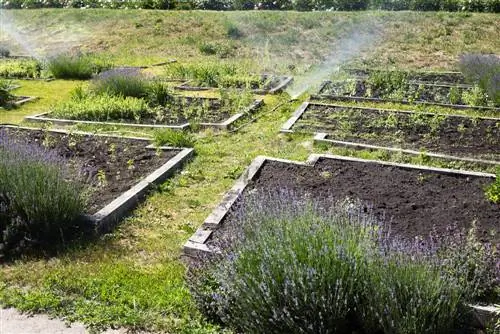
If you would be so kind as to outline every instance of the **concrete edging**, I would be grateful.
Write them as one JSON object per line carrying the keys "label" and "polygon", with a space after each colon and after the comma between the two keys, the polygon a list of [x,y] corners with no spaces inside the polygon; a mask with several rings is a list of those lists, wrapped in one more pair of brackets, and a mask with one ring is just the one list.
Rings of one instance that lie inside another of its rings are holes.
{"label": "concrete edging", "polygon": [[[325,80],[320,86],[316,94],[312,94],[311,97],[312,100],[330,100],[347,101],[370,102],[385,103],[414,104],[426,105],[435,106],[445,107],[455,109],[463,109],[486,110],[491,110],[500,112],[500,108],[496,107],[478,106],[460,105],[441,103],[437,102],[419,101],[413,101],[411,102],[405,99],[401,100],[384,98],[362,97],[354,96],[341,96],[321,93],[327,85],[333,81]],[[430,86],[444,86],[441,84],[432,84],[426,83],[423,85]],[[447,87],[451,87],[451,85],[444,85]],[[466,88],[465,86],[460,88]]]}
{"label": "concrete edging", "polygon": [[[412,111],[389,109],[384,109],[365,107],[344,106],[340,105],[320,103],[305,101],[283,125],[280,130],[280,132],[287,133],[293,133],[292,128],[295,124],[306,111],[310,105],[326,106],[344,108],[357,109],[361,110],[391,112],[414,114],[416,112]],[[392,152],[399,152],[412,155],[420,155],[423,153],[415,150],[373,145],[348,141],[343,141],[331,139],[327,139],[328,133],[316,132],[314,134],[314,142],[319,143],[325,143],[334,145],[373,150],[384,150]],[[425,152],[426,156],[437,158],[460,161],[481,163],[486,164],[500,165],[500,161],[471,158],[444,154],[435,152]],[[426,112],[422,112],[421,114],[428,115],[439,115],[464,118],[470,119],[477,118],[488,120],[500,121],[500,118],[486,117],[471,117],[464,115],[446,114],[442,114]]]}
{"label": "concrete edging", "polygon": [[[25,120],[33,122],[48,122],[60,125],[70,125],[81,124],[98,125],[121,126],[125,127],[146,128],[163,129],[186,130],[192,125],[189,122],[178,125],[141,124],[130,123],[108,122],[77,120],[61,119],[48,117],[51,112],[46,112],[30,116],[26,116]],[[263,99],[257,99],[250,106],[243,111],[238,113],[219,123],[202,122],[198,124],[203,127],[219,129],[226,129],[247,113],[252,113],[260,107],[263,103]]]}
{"label": "concrete edging", "polygon": [[308,159],[304,162],[260,156],[254,159],[250,165],[240,177],[229,191],[225,194],[220,203],[205,220],[202,225],[189,239],[184,245],[183,249],[185,254],[189,256],[194,256],[197,254],[205,252],[213,252],[208,247],[206,243],[214,230],[220,226],[233,205],[237,200],[251,181],[255,179],[263,165],[268,161],[280,162],[294,164],[313,166],[322,158],[375,164],[410,169],[414,169],[436,173],[482,177],[495,178],[494,174],[480,172],[456,170],[454,169],[431,167],[416,165],[364,159],[336,155],[324,154],[311,154]]}

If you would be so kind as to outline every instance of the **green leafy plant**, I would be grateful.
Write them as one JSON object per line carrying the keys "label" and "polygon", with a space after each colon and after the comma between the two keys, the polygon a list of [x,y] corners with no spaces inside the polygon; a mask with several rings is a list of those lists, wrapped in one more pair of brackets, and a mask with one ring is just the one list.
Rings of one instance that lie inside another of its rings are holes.
{"label": "green leafy plant", "polygon": [[195,142],[194,137],[189,133],[185,131],[181,131],[170,129],[163,129],[159,130],[155,130],[153,137],[153,143],[158,147],[164,146],[179,147],[193,147]]}
{"label": "green leafy plant", "polygon": [[500,203],[500,170],[498,170],[496,176],[495,181],[493,181],[490,185],[486,187],[485,194],[487,199],[490,201],[494,203]]}
{"label": "green leafy plant", "polygon": [[472,106],[487,106],[488,104],[487,96],[482,88],[481,88],[477,85],[475,85],[472,89],[468,90],[463,93],[462,97],[465,103]]}
{"label": "green leafy plant", "polygon": [[9,138],[7,134],[0,132],[0,229],[1,233],[0,242],[0,256],[21,253],[27,248],[38,247],[52,247],[70,238],[72,234],[79,230],[85,206],[84,189],[77,181],[72,181],[65,161],[43,147],[35,144],[29,144]]}
{"label": "green leafy plant", "polygon": [[10,103],[13,97],[13,96],[10,92],[10,88],[11,84],[9,81],[0,79],[0,107],[10,107],[11,105]]}
{"label": "green leafy plant", "polygon": [[40,61],[32,59],[2,59],[0,62],[0,77],[9,78],[30,78],[28,79],[37,78],[41,78],[45,75],[42,64]]}
{"label": "green leafy plant", "polygon": [[129,97],[113,96],[108,94],[96,95],[91,94],[84,97],[79,97],[58,104],[51,109],[51,115],[55,117],[78,120],[101,121],[117,121],[121,120],[132,121],[137,121],[143,117],[151,113],[145,100]]}

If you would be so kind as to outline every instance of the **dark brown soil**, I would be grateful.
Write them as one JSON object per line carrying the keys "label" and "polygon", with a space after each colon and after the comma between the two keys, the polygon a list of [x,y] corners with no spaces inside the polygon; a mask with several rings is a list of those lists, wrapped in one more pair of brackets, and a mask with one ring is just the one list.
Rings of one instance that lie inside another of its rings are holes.
{"label": "dark brown soil", "polygon": [[79,179],[85,184],[89,186],[90,191],[87,212],[91,214],[95,213],[111,202],[134,185],[140,180],[161,166],[177,154],[180,150],[159,151],[159,154],[154,150],[146,149],[148,142],[139,140],[98,136],[71,134],[62,134],[38,130],[33,130],[6,128],[0,128],[0,132],[6,132],[9,138],[15,138],[21,141],[40,144],[51,150],[55,150],[57,154],[66,160],[71,169],[75,173],[74,177]]}
{"label": "dark brown soil", "polygon": [[[255,180],[250,183],[245,192],[266,192],[287,189],[299,194],[307,194],[313,200],[328,204],[345,198],[360,199],[368,207],[372,206],[375,214],[389,223],[393,233],[405,239],[411,239],[417,236],[427,237],[434,228],[436,235],[449,235],[471,227],[472,222],[476,222],[480,240],[500,244],[500,204],[494,204],[485,200],[484,187],[492,181],[482,177],[453,175],[368,163],[321,158],[314,167],[278,162],[266,162]],[[223,224],[230,225],[230,218]],[[490,233],[496,232],[495,237]]]}
{"label": "dark brown soil", "polygon": [[500,160],[500,120],[479,118],[473,118],[420,113],[391,112],[374,109],[361,109],[310,104],[300,119],[293,127],[294,131],[323,132],[328,133],[330,139],[350,141],[375,145],[386,146],[445,153],[489,159]]}

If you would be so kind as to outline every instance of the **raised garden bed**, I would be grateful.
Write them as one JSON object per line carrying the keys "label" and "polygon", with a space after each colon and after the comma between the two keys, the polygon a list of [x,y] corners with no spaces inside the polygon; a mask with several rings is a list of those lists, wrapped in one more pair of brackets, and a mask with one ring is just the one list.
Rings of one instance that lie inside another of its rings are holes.
{"label": "raised garden bed", "polygon": [[[259,82],[254,82],[248,83],[243,80],[239,81],[235,81],[230,83],[227,88],[246,89],[251,89],[254,94],[273,94],[278,93],[284,90],[294,79],[290,76],[278,76],[267,74],[262,74]],[[175,88],[180,90],[195,91],[201,91],[205,90],[216,89],[217,87],[202,86],[196,85],[196,81],[187,81],[175,87]]]}
{"label": "raised garden bed", "polygon": [[7,126],[0,126],[0,133],[12,139],[28,143],[36,143],[64,158],[70,168],[75,171],[75,178],[79,179],[90,189],[87,204],[88,219],[95,225],[96,231],[100,233],[108,231],[135,207],[153,185],[162,182],[180,168],[193,154],[193,149],[161,147],[156,148],[149,144],[149,139],[103,135],[99,135],[81,132],[69,132],[58,130],[45,130]]}
{"label": "raised garden bed", "polygon": [[406,75],[408,80],[416,82],[437,83],[443,83],[461,85],[467,85],[467,82],[464,76],[461,72],[445,71],[441,72],[435,71],[395,71],[379,70],[367,68],[344,68],[343,71],[350,75],[360,78],[366,78],[374,73],[379,72],[400,72]]}
{"label": "raised garden bed", "polygon": [[339,145],[371,149],[403,150],[407,153],[418,155],[422,150],[429,151],[429,155],[444,158],[473,161],[484,163],[500,164],[500,118],[470,117],[459,115],[448,115],[431,113],[344,106],[308,102],[304,102],[287,122],[282,126],[282,132],[303,132],[316,134],[315,140]]}
{"label": "raised garden bed", "polygon": [[246,115],[255,112],[263,103],[262,99],[254,100],[249,106],[237,111],[231,110],[222,107],[222,100],[217,98],[193,97],[182,97],[178,96],[168,107],[152,110],[146,116],[139,119],[101,119],[97,120],[89,119],[68,119],[52,117],[50,112],[47,112],[32,116],[26,117],[26,120],[37,122],[50,122],[63,125],[74,124],[89,124],[116,125],[132,127],[186,129],[195,124],[202,127],[208,127],[218,129],[225,129],[229,128],[238,120],[242,118]]}
{"label": "raised garden bed", "polygon": [[[226,233],[231,231],[230,227],[248,195],[256,197],[278,191],[300,194],[317,203],[327,206],[337,201],[348,199],[361,201],[364,209],[388,223],[393,235],[413,241],[416,236],[428,237],[431,231],[437,236],[447,236],[470,227],[472,222],[476,222],[479,240],[499,245],[498,222],[500,215],[500,205],[488,202],[483,189],[494,180],[495,176],[490,174],[390,163],[337,156],[312,154],[306,163],[263,157],[257,157],[200,227],[184,246],[184,253],[189,256],[197,256],[218,251],[218,241]],[[478,320],[484,325],[485,319],[492,316],[491,307],[473,306]]]}
{"label": "raised garden bed", "polygon": [[412,239],[417,236],[427,237],[433,229],[442,235],[447,235],[469,227],[472,222],[476,220],[479,236],[482,240],[500,244],[500,235],[489,233],[493,231],[498,232],[498,217],[500,217],[500,205],[488,202],[483,189],[495,179],[493,174],[428,167],[360,159],[340,156],[312,154],[306,163],[263,157],[256,158],[247,170],[223,199],[221,203],[204,222],[202,226],[189,240],[184,247],[185,253],[193,255],[200,251],[210,252],[214,250],[211,243],[218,233],[224,233],[224,226],[231,223],[231,208],[249,192],[253,193],[261,191],[290,190],[300,194],[307,194],[312,200],[327,203],[346,198],[359,199],[374,210],[375,214],[389,222],[393,232],[405,239]]}
{"label": "raised garden bed", "polygon": [[364,79],[353,79],[355,80],[333,81],[324,81],[320,87],[317,94],[312,96],[313,99],[325,99],[346,101],[387,102],[410,104],[420,104],[441,106],[450,108],[465,109],[469,108],[476,109],[484,109],[500,111],[500,107],[496,107],[489,105],[471,105],[466,103],[466,95],[474,94],[474,88],[462,85],[434,84],[427,83],[409,82],[395,90],[391,90],[386,92],[380,89],[372,89],[368,81]]}

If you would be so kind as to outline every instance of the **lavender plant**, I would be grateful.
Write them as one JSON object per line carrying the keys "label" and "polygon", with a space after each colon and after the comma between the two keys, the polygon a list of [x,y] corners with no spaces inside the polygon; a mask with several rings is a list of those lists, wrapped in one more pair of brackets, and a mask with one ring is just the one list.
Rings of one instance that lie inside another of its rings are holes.
{"label": "lavender plant", "polygon": [[[430,239],[426,241],[408,242],[391,235],[386,225],[370,214],[371,210],[358,201],[346,200],[332,205],[329,201],[315,202],[291,192],[281,191],[277,193],[247,194],[237,209],[230,214],[231,228],[218,236],[215,246],[220,252],[190,269],[189,280],[192,294],[203,312],[210,318],[245,333],[340,333],[356,331],[360,332],[411,333],[447,333],[459,326],[466,304],[477,290],[479,273],[473,273],[473,279],[459,269],[465,263],[452,257],[454,251]],[[471,255],[483,254],[479,261],[490,260],[495,257],[470,247]]]}
{"label": "lavender plant", "polygon": [[149,86],[148,81],[143,78],[137,68],[125,67],[106,71],[97,76],[92,82],[90,87],[90,91],[98,95],[105,94],[116,96],[141,98],[146,97],[148,93]]}
{"label": "lavender plant", "polygon": [[85,205],[82,186],[77,181],[70,181],[72,177],[65,161],[60,158],[55,152],[49,151],[38,145],[25,143],[20,140],[10,138],[8,133],[4,130],[0,130],[0,229],[1,233],[0,246],[0,257],[19,252],[26,248],[59,244],[66,239],[80,227],[82,222],[81,218]]}

